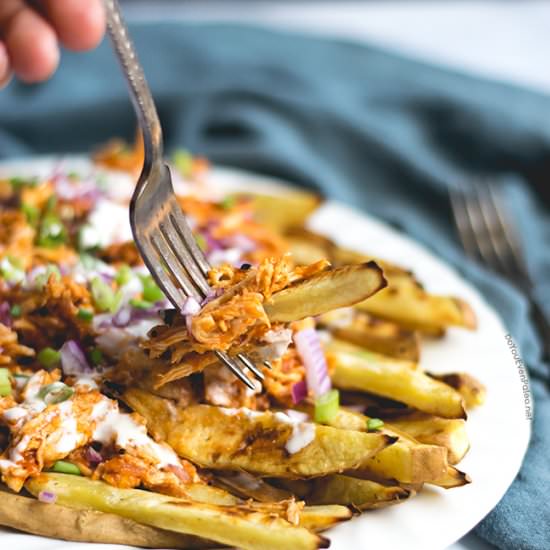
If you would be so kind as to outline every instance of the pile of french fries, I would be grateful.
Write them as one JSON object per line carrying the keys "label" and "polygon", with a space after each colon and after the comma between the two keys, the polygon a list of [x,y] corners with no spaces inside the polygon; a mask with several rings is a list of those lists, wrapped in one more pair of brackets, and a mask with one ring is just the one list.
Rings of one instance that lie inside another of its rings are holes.
{"label": "pile of french fries", "polygon": [[[156,440],[167,442],[180,456],[196,464],[210,484],[189,485],[188,498],[175,498],[138,489],[122,489],[82,477],[47,472],[26,482],[26,490],[36,496],[45,491],[57,495],[56,504],[44,504],[36,500],[5,493],[11,505],[0,507],[0,524],[21,528],[21,517],[26,517],[25,531],[72,540],[118,543],[147,547],[202,548],[226,545],[249,549],[305,549],[326,547],[329,541],[318,533],[361,512],[400,503],[414,497],[426,484],[448,489],[469,484],[470,478],[456,467],[469,449],[466,423],[467,409],[482,404],[486,390],[477,380],[461,372],[438,377],[422,369],[421,347],[425,338],[442,338],[449,327],[475,328],[475,314],[461,298],[434,295],[424,288],[407,269],[342,248],[304,228],[307,218],[319,203],[317,198],[301,192],[282,196],[254,196],[257,216],[285,237],[296,264],[308,264],[326,257],[335,267],[376,262],[383,270],[388,287],[350,308],[338,309],[346,302],[340,278],[344,272],[347,285],[353,284],[353,274],[359,268],[337,269],[287,295],[275,298],[265,309],[272,320],[287,321],[315,314],[322,333],[333,386],[340,390],[341,406],[337,415],[326,424],[314,424],[312,441],[294,454],[285,448],[294,427],[282,419],[276,409],[251,413],[240,409],[230,410],[206,404],[177,407],[174,402],[137,387],[127,387],[120,398],[146,419],[149,432]],[[312,404],[306,400],[295,408],[313,418]]]}

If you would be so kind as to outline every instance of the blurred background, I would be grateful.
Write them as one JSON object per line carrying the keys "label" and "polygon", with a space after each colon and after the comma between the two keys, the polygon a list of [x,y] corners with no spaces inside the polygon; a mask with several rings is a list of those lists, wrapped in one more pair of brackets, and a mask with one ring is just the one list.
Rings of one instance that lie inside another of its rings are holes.
{"label": "blurred background", "polygon": [[546,0],[501,0],[487,1],[465,0],[435,0],[427,1],[405,0],[320,1],[264,0],[122,0],[124,11],[130,19],[144,21],[174,20],[197,21],[220,21],[254,23],[376,43],[413,56],[492,78],[525,85],[544,91],[550,91],[550,71],[544,69],[550,56],[550,3]]}

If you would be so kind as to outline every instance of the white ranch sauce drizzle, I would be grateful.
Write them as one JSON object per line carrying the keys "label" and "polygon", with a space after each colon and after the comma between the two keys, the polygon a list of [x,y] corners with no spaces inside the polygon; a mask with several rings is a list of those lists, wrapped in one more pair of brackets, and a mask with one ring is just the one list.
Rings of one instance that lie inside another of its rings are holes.
{"label": "white ranch sauce drizzle", "polygon": [[295,454],[307,446],[314,440],[316,432],[316,428],[314,423],[304,422],[300,419],[296,418],[292,418],[288,415],[282,412],[268,413],[252,410],[245,407],[239,408],[224,408],[220,407],[219,409],[224,415],[232,416],[241,414],[246,417],[252,419],[261,417],[268,414],[272,414],[277,421],[292,426],[292,432],[285,445],[286,451],[290,454]]}

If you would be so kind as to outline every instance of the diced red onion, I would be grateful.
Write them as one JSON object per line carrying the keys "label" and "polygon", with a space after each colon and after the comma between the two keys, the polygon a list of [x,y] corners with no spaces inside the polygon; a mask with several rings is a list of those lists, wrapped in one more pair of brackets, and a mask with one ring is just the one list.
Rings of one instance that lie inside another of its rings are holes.
{"label": "diced red onion", "polygon": [[306,369],[306,374],[307,388],[311,390],[316,398],[331,390],[331,381],[328,374],[328,367],[318,334],[314,328],[306,328],[294,334],[294,341],[298,353]]}
{"label": "diced red onion", "polygon": [[87,448],[85,455],[86,458],[89,463],[94,466],[100,463],[104,460],[101,454],[92,447],[91,446]]}
{"label": "diced red onion", "polygon": [[305,380],[295,383],[291,388],[291,395],[293,404],[299,404],[307,395],[307,384]]}
{"label": "diced red onion", "polygon": [[112,322],[113,326],[120,328],[126,327],[130,322],[132,318],[132,309],[128,306],[124,306],[119,309],[112,317]]}
{"label": "diced red onion", "polygon": [[201,306],[197,300],[193,297],[188,297],[184,303],[181,310],[182,315],[186,316],[189,315],[193,316],[197,314],[201,310]]}
{"label": "diced red onion", "polygon": [[8,302],[2,302],[0,305],[0,323],[1,323],[10,328],[12,324],[12,320],[10,312],[10,306]]}
{"label": "diced red onion", "polygon": [[40,491],[38,495],[38,500],[44,503],[50,504],[54,504],[56,502],[57,498],[55,494],[49,491]]}
{"label": "diced red onion", "polygon": [[68,340],[60,349],[62,369],[65,375],[80,375],[92,372],[90,366],[87,361],[83,351],[79,344],[73,340]]}

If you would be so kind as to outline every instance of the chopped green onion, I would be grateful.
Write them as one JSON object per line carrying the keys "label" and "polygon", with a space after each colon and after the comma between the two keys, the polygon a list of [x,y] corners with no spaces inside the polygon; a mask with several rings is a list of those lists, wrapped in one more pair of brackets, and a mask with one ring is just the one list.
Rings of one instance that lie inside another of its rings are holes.
{"label": "chopped green onion", "polygon": [[40,228],[37,240],[37,245],[48,248],[55,248],[63,244],[67,241],[67,232],[60,218],[54,212],[50,212],[45,214],[40,225]]}
{"label": "chopped green onion", "polygon": [[219,204],[220,207],[225,210],[229,210],[235,207],[237,201],[235,196],[227,195]]}
{"label": "chopped green onion", "polygon": [[90,351],[90,358],[93,364],[96,365],[100,365],[103,360],[103,356],[102,352],[98,347],[94,348]]}
{"label": "chopped green onion", "polygon": [[100,311],[108,311],[112,313],[116,312],[120,304],[122,297],[122,293],[113,291],[112,287],[103,281],[98,276],[91,281],[91,292],[94,303]]}
{"label": "chopped green onion", "polygon": [[204,252],[207,250],[207,243],[206,238],[201,234],[199,233],[195,235],[195,239],[200,249]]}
{"label": "chopped green onion", "polygon": [[10,315],[13,317],[17,317],[21,316],[22,312],[22,309],[20,305],[18,304],[14,304],[10,309]]}
{"label": "chopped green onion", "polygon": [[80,308],[77,313],[77,317],[82,320],[88,322],[92,320],[94,316],[94,312],[90,310],[82,308]]}
{"label": "chopped green onion", "polygon": [[61,274],[58,267],[53,264],[48,264],[44,273],[37,275],[34,281],[35,284],[38,289],[42,289],[46,284],[52,275],[59,281],[61,278]]}
{"label": "chopped green onion", "polygon": [[0,397],[8,396],[12,394],[11,378],[9,370],[6,368],[0,368]]}
{"label": "chopped green onion", "polygon": [[67,178],[72,180],[76,180],[80,179],[80,176],[78,172],[74,171],[70,171],[67,175]]}
{"label": "chopped green onion", "polygon": [[174,152],[172,156],[172,163],[181,174],[181,175],[185,177],[190,175],[192,169],[193,161],[193,157],[187,150],[183,149],[179,149]]}
{"label": "chopped green onion", "polygon": [[146,275],[141,277],[143,289],[142,295],[144,300],[153,303],[162,300],[164,297],[164,295],[160,289],[156,284],[153,279],[151,275]]}
{"label": "chopped green onion", "polygon": [[339,406],[339,393],[337,389],[333,389],[317,398],[315,402],[314,421],[320,423],[327,423],[334,419],[334,417],[338,414]]}
{"label": "chopped green onion", "polygon": [[0,274],[3,279],[10,283],[18,283],[22,281],[25,277],[25,273],[17,259],[13,258],[9,256],[5,256],[0,263]]}
{"label": "chopped green onion", "polygon": [[154,306],[154,305],[155,304],[145,300],[134,298],[136,299],[131,299],[129,302],[132,307],[140,309],[148,309]]}
{"label": "chopped green onion", "polygon": [[38,396],[39,398],[43,399],[45,403],[49,405],[53,404],[57,404],[67,400],[74,394],[74,389],[61,382],[55,382],[45,386],[39,391]]}
{"label": "chopped green onion", "polygon": [[50,370],[56,367],[60,363],[61,357],[60,352],[50,347],[46,347],[39,352],[37,356],[38,361],[45,369]]}
{"label": "chopped green onion", "polygon": [[383,427],[384,423],[381,419],[377,418],[369,418],[366,423],[367,427],[367,431],[371,432],[372,431],[377,431]]}
{"label": "chopped green onion", "polygon": [[40,213],[39,209],[32,205],[27,203],[21,203],[21,210],[27,218],[27,222],[32,226],[36,225],[40,217]]}
{"label": "chopped green onion", "polygon": [[78,475],[82,475],[80,470],[77,465],[67,461],[57,460],[53,465],[50,470],[54,472],[67,474]]}
{"label": "chopped green onion", "polygon": [[133,272],[129,265],[124,264],[119,268],[115,277],[115,282],[120,286],[127,284],[133,277]]}
{"label": "chopped green onion", "polygon": [[35,187],[39,181],[36,177],[30,178],[25,178],[16,176],[9,179],[9,183],[15,190],[19,190],[23,187]]}
{"label": "chopped green onion", "polygon": [[45,207],[46,212],[50,212],[54,210],[57,204],[57,197],[54,195],[50,195],[48,198]]}
{"label": "chopped green onion", "polygon": [[26,381],[30,378],[30,375],[23,374],[17,373],[12,376],[16,379],[18,379]]}

